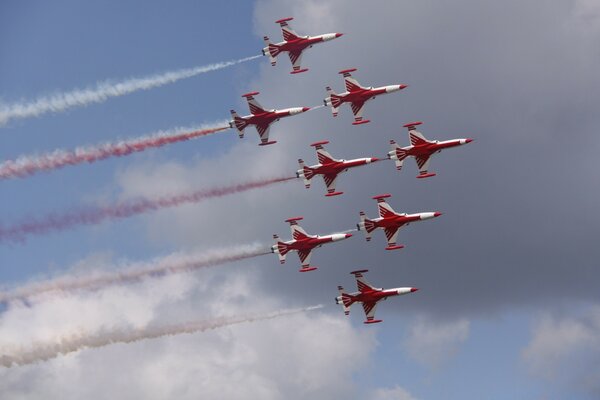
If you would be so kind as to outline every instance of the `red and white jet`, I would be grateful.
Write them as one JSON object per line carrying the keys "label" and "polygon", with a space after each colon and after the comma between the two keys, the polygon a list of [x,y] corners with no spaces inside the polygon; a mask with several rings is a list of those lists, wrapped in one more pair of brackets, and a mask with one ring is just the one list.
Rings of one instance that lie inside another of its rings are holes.
{"label": "red and white jet", "polygon": [[326,42],[341,37],[343,33],[331,33],[314,36],[299,36],[287,22],[294,19],[290,17],[276,21],[281,27],[284,41],[276,44],[271,43],[268,36],[264,36],[266,47],[262,49],[262,55],[269,56],[272,67],[276,65],[276,60],[278,55],[283,52],[288,52],[289,57],[292,64],[293,70],[289,73],[295,74],[308,71],[308,68],[301,69],[301,63],[302,53],[306,48],[310,48],[316,44]]}
{"label": "red and white jet", "polygon": [[351,160],[335,159],[324,149],[323,145],[328,144],[328,141],[323,141],[310,144],[315,147],[319,164],[311,166],[305,166],[302,159],[298,160],[300,168],[297,172],[297,177],[302,178],[306,188],[310,188],[311,180],[315,175],[322,175],[328,192],[325,196],[334,196],[343,194],[343,192],[336,192],[335,187],[337,178],[339,174],[346,171],[351,168],[367,164],[378,161],[378,158],[373,157],[367,158],[360,158]]}
{"label": "red and white jet", "polygon": [[410,156],[414,157],[419,169],[419,174],[416,178],[425,178],[437,175],[428,171],[430,158],[434,153],[438,153],[447,148],[451,148],[469,143],[474,140],[470,138],[465,138],[442,141],[432,140],[434,141],[427,140],[422,133],[416,130],[416,126],[421,125],[423,122],[413,122],[404,125],[408,130],[411,145],[406,147],[401,147],[393,140],[389,140],[393,150],[388,153],[388,158],[395,161],[397,170],[401,170],[405,158]]}
{"label": "red and white jet", "polygon": [[371,240],[371,233],[377,229],[383,229],[387,240],[387,245],[386,250],[394,250],[403,248],[403,245],[397,245],[396,241],[399,229],[408,225],[413,222],[417,221],[426,220],[440,216],[443,213],[437,212],[424,212],[411,214],[403,213],[396,213],[384,199],[392,196],[389,194],[374,196],[373,199],[377,200],[379,213],[379,218],[373,219],[368,218],[363,211],[360,211],[360,222],[357,226],[358,230],[364,230],[367,242]]}
{"label": "red and white jet", "polygon": [[262,107],[253,96],[260,94],[257,92],[252,92],[242,95],[247,101],[251,115],[240,117],[235,110],[230,110],[233,120],[229,122],[229,126],[238,130],[239,137],[243,139],[244,133],[244,129],[249,125],[254,125],[260,137],[261,142],[260,146],[268,145],[276,143],[276,141],[269,141],[269,132],[271,123],[279,121],[282,118],[302,113],[310,110],[310,107],[297,107],[278,110],[274,109],[269,110]]}
{"label": "red and white jet", "polygon": [[324,244],[335,242],[346,239],[352,236],[350,233],[339,233],[328,235],[309,235],[303,228],[298,225],[298,221],[302,220],[302,217],[297,217],[286,220],[290,225],[293,240],[285,242],[279,240],[279,236],[274,234],[275,245],[272,246],[271,251],[277,254],[281,264],[285,263],[286,254],[292,251],[296,251],[300,259],[302,266],[299,272],[306,272],[314,270],[318,268],[310,265],[311,254],[313,249],[320,247]]}
{"label": "red and white jet", "polygon": [[370,324],[382,322],[384,320],[378,319],[373,319],[378,301],[385,300],[389,297],[413,293],[419,290],[418,288],[408,287],[404,287],[388,289],[378,288],[374,287],[365,280],[363,273],[368,272],[368,269],[350,272],[355,276],[358,289],[358,292],[347,294],[344,290],[342,286],[338,286],[340,295],[335,298],[336,304],[342,304],[345,315],[349,315],[351,305],[356,302],[362,303],[366,318],[365,324]]}
{"label": "red and white jet", "polygon": [[379,87],[364,87],[360,85],[356,79],[351,76],[351,72],[357,71],[354,69],[349,69],[338,72],[344,76],[346,92],[337,95],[330,87],[326,87],[328,97],[324,99],[325,106],[331,106],[334,118],[338,115],[338,108],[344,103],[350,103],[352,111],[354,115],[354,119],[353,126],[370,122],[369,120],[363,119],[362,114],[365,102],[383,94],[391,93],[406,88],[407,85],[402,84]]}

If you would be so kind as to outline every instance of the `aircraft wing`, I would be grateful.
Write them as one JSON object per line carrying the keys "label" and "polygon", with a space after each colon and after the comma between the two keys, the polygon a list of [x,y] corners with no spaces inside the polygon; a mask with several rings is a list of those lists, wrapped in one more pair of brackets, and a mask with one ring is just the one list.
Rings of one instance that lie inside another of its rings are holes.
{"label": "aircraft wing", "polygon": [[311,237],[302,227],[298,225],[297,219],[290,219],[288,221],[290,225],[291,233],[294,240],[298,240],[305,239],[309,237]]}
{"label": "aircraft wing", "polygon": [[327,190],[328,194],[334,193],[335,191],[336,180],[338,175],[336,174],[326,174],[322,176],[325,183]]}
{"label": "aircraft wing", "polygon": [[377,302],[364,302],[362,304],[365,314],[367,321],[374,321],[374,317],[377,305]]}
{"label": "aircraft wing", "polygon": [[369,290],[373,290],[375,288],[368,282],[367,282],[363,275],[364,272],[367,272],[367,270],[361,270],[359,271],[353,271],[352,274],[354,274],[356,281],[357,287],[360,292],[364,292]]}
{"label": "aircraft wing", "polygon": [[420,175],[423,175],[428,173],[428,167],[430,159],[430,155],[426,155],[424,156],[419,156],[415,157],[415,160],[419,169]]}
{"label": "aircraft wing", "polygon": [[361,86],[357,80],[351,75],[351,72],[355,71],[355,69],[350,69],[352,70],[348,70],[342,71],[345,83],[346,91],[351,92],[356,91],[360,89],[365,89],[365,88]]}
{"label": "aircraft wing", "polygon": [[301,69],[302,51],[302,50],[298,51],[292,51],[288,52],[288,55],[292,64],[293,71],[298,71]]}
{"label": "aircraft wing", "polygon": [[261,104],[255,99],[253,95],[258,93],[255,93],[257,92],[251,94],[245,95],[248,104],[249,110],[252,115],[261,113],[265,111]]}
{"label": "aircraft wing", "polygon": [[259,135],[262,144],[263,143],[267,143],[269,140],[270,125],[269,124],[263,125],[265,124],[258,124],[260,125],[256,125],[256,129]]}
{"label": "aircraft wing", "polygon": [[383,218],[395,215],[397,215],[397,214],[393,209],[385,200],[383,197],[377,198],[379,217]]}
{"label": "aircraft wing", "polygon": [[291,27],[288,23],[292,18],[287,18],[285,19],[280,20],[277,22],[281,25],[283,40],[288,41],[294,40],[299,38],[299,36]]}
{"label": "aircraft wing", "polygon": [[424,136],[421,132],[417,131],[414,127],[408,131],[410,143],[414,146],[419,145],[430,143]]}
{"label": "aircraft wing", "polygon": [[384,232],[388,243],[388,247],[392,247],[396,246],[396,242],[398,234],[399,228],[400,227],[389,227],[384,229]]}
{"label": "aircraft wing", "polygon": [[354,118],[355,122],[359,122],[363,120],[362,114],[365,103],[366,102],[352,102],[351,104],[351,108],[354,115]]}
{"label": "aircraft wing", "polygon": [[298,253],[299,258],[302,265],[302,268],[307,268],[310,266],[310,262],[312,253],[312,250],[300,250],[296,253]]}

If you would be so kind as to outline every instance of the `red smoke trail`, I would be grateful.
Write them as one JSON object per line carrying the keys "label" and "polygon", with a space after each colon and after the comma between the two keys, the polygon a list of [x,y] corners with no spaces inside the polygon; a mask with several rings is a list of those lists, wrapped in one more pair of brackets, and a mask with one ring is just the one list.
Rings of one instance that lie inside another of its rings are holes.
{"label": "red smoke trail", "polygon": [[146,150],[146,149],[159,147],[169,144],[185,141],[229,129],[228,124],[200,129],[180,128],[118,142],[102,144],[95,146],[78,148],[74,150],[59,150],[37,156],[22,156],[16,159],[3,162],[0,166],[0,179],[8,179],[28,176],[38,172],[56,169],[69,165],[75,165],[83,163],[91,163],[111,157],[119,157]]}
{"label": "red smoke trail", "polygon": [[175,253],[143,263],[120,265],[117,271],[97,271],[83,275],[68,275],[47,280],[28,283],[8,291],[0,291],[0,303],[6,303],[16,300],[24,300],[41,295],[58,294],[79,290],[96,290],[108,286],[135,283],[147,278],[195,271],[203,268],[207,268],[256,257],[272,253],[259,243],[248,245],[235,246],[192,253]]}
{"label": "red smoke trail", "polygon": [[97,224],[106,220],[125,218],[151,211],[192,203],[197,203],[207,199],[216,198],[260,188],[266,187],[273,184],[289,181],[297,177],[282,177],[259,180],[223,187],[196,191],[191,193],[183,194],[155,199],[142,199],[120,203],[110,206],[72,211],[61,214],[51,214],[40,219],[34,219],[7,227],[0,226],[0,241],[24,241],[27,235],[44,234],[50,232],[64,230],[79,225],[90,225]]}

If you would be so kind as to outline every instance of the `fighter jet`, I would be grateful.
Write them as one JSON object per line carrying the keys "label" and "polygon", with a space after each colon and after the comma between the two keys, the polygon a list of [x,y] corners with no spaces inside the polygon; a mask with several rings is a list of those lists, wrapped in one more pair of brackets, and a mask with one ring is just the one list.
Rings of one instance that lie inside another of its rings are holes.
{"label": "fighter jet", "polygon": [[285,263],[286,254],[292,251],[296,251],[300,259],[302,266],[299,272],[306,272],[314,270],[318,268],[310,265],[311,254],[313,249],[320,247],[324,244],[338,241],[346,239],[352,236],[350,233],[339,233],[328,235],[308,235],[305,230],[298,225],[298,221],[302,220],[302,217],[296,217],[286,220],[290,225],[293,240],[285,242],[279,240],[279,236],[274,234],[275,245],[272,246],[271,251],[278,255],[281,264]]}
{"label": "fighter jet", "polygon": [[435,153],[439,153],[444,149],[463,145],[472,142],[474,139],[467,138],[455,139],[443,141],[431,141],[426,139],[421,132],[417,131],[415,127],[422,124],[422,122],[412,122],[403,126],[408,128],[409,138],[412,145],[405,147],[401,147],[393,140],[389,140],[393,150],[388,153],[388,158],[395,161],[397,170],[401,170],[405,158],[410,156],[414,157],[419,169],[419,174],[416,178],[425,178],[437,175],[428,171],[430,157]]}
{"label": "fighter jet", "polygon": [[241,139],[244,135],[244,129],[249,125],[254,125],[259,135],[261,142],[259,146],[274,144],[277,141],[269,141],[269,133],[271,124],[278,121],[282,118],[302,113],[310,110],[310,107],[297,107],[278,110],[274,109],[269,110],[262,107],[254,97],[260,92],[252,92],[242,95],[247,101],[251,115],[240,117],[235,110],[230,110],[233,120],[229,122],[230,128],[236,128]]}
{"label": "fighter jet", "polygon": [[262,49],[262,55],[269,56],[272,67],[276,65],[277,57],[281,52],[288,52],[289,57],[292,64],[293,70],[289,73],[294,74],[308,71],[308,68],[301,69],[302,52],[307,48],[311,48],[316,44],[328,41],[341,37],[343,33],[331,33],[314,36],[299,36],[287,22],[294,19],[290,17],[276,21],[281,27],[284,41],[276,44],[271,43],[268,36],[264,36],[264,40],[266,47]]}
{"label": "fighter jet", "polygon": [[371,233],[377,229],[383,229],[387,240],[387,245],[386,250],[394,250],[403,248],[405,246],[396,244],[397,235],[400,228],[407,226],[412,222],[430,219],[442,215],[440,212],[424,212],[412,214],[402,213],[396,213],[384,199],[392,196],[389,194],[374,196],[373,199],[377,200],[379,213],[379,218],[373,219],[368,219],[363,211],[360,211],[360,221],[357,225],[358,230],[364,230],[367,242],[371,240]]}
{"label": "fighter jet", "polygon": [[311,146],[315,147],[319,164],[308,167],[304,165],[304,161],[301,159],[298,160],[300,167],[296,174],[298,178],[303,178],[306,188],[310,188],[311,180],[315,175],[322,175],[327,189],[325,196],[334,196],[343,194],[343,192],[336,192],[335,186],[338,174],[346,171],[351,168],[367,164],[378,161],[378,158],[373,157],[369,158],[362,158],[350,160],[338,159],[334,158],[322,147],[330,142],[322,141],[311,144]]}
{"label": "fighter jet", "polygon": [[353,125],[365,124],[371,121],[363,118],[362,114],[365,102],[369,100],[373,99],[377,96],[397,91],[405,88],[408,86],[403,84],[386,86],[374,88],[375,87],[364,87],[360,85],[356,79],[351,76],[351,72],[357,71],[355,68],[338,72],[344,76],[346,92],[337,95],[330,87],[326,87],[328,97],[324,99],[325,106],[330,106],[334,117],[338,116],[338,110],[341,105],[346,102],[350,103],[352,111],[354,115],[354,120]]}
{"label": "fighter jet", "polygon": [[366,318],[365,324],[370,324],[382,322],[384,320],[378,319],[374,319],[374,315],[376,310],[377,304],[380,300],[385,300],[389,297],[408,294],[420,290],[412,287],[403,287],[390,289],[376,288],[367,282],[362,274],[369,271],[367,269],[350,272],[355,276],[358,289],[358,292],[349,294],[344,292],[343,286],[338,286],[340,295],[335,298],[336,304],[342,304],[345,315],[349,315],[350,307],[353,303],[358,302],[362,303]]}

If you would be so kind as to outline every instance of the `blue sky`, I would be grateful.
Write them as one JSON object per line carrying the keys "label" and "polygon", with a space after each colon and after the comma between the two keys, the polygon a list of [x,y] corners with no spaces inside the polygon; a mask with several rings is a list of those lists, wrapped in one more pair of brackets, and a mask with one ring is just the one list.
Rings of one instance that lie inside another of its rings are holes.
{"label": "blue sky", "polygon": [[[386,253],[380,235],[367,245],[359,233],[350,241],[318,250],[313,259],[321,268],[313,274],[296,274],[295,258],[282,267],[270,256],[173,279],[156,280],[129,287],[4,309],[0,321],[1,340],[10,344],[19,329],[28,329],[24,339],[47,338],[73,327],[89,329],[213,315],[229,312],[323,303],[328,306],[316,316],[263,324],[121,348],[128,361],[140,366],[128,388],[115,383],[110,397],[177,395],[183,398],[214,395],[219,380],[251,391],[251,397],[315,396],[319,398],[426,399],[457,397],[468,399],[543,398],[597,398],[600,388],[585,374],[561,374],[561,366],[582,365],[592,372],[599,365],[600,319],[597,287],[597,162],[593,156],[600,145],[597,139],[598,56],[590,50],[600,34],[600,9],[588,1],[562,1],[543,10],[533,1],[491,5],[465,0],[451,6],[434,0],[418,4],[374,2],[369,10],[362,3],[273,1],[197,2],[107,2],[96,4],[62,1],[4,1],[0,8],[0,102],[7,103],[123,79],[258,55],[264,34],[280,39],[276,19],[292,15],[298,33],[345,32],[343,38],[311,49],[303,59],[310,72],[293,77],[285,55],[273,69],[265,58],[66,112],[13,121],[0,128],[0,160],[132,137],[175,127],[223,120],[231,107],[246,113],[240,94],[257,89],[266,107],[312,106],[320,104],[327,84],[341,91],[340,69],[357,67],[356,77],[366,85],[409,83],[407,90],[369,103],[365,111],[372,124],[353,128],[348,109],[334,120],[325,108],[277,123],[271,132],[278,145],[258,149],[256,133],[250,128],[241,142],[232,131],[141,153],[0,182],[0,226],[51,213],[148,195],[160,195],[172,187],[180,191],[295,170],[297,158],[316,161],[309,143],[326,138],[332,155],[347,158],[384,155],[390,138],[405,144],[404,122],[423,119],[423,134],[432,138],[475,137],[472,145],[436,156],[431,165],[439,175],[424,183],[412,178],[417,172],[410,159],[400,177],[388,162],[345,174],[337,185],[347,194],[338,199],[325,199],[317,182],[309,192],[298,182],[197,205],[31,237],[23,243],[0,243],[0,282],[9,288],[43,276],[98,269],[126,260],[143,261],[175,252],[257,241],[269,243],[272,232],[287,236],[286,217],[303,214],[308,232],[324,233],[354,227],[360,209],[375,214],[374,193],[391,192],[390,204],[398,211],[443,210],[443,217],[401,231],[400,240],[408,246],[400,252]],[[120,350],[98,349],[37,365],[1,371],[0,393],[30,399],[43,392],[71,399],[106,382],[127,380],[114,374]],[[349,321],[331,303],[336,285],[353,286],[349,270],[369,267],[375,285],[422,287],[418,294],[388,301],[379,307],[380,326],[363,326],[361,309],[354,309]],[[297,354],[289,358],[290,377],[283,378],[265,366],[295,348],[306,357],[323,358],[316,366]],[[318,341],[350,346],[336,353],[309,354]],[[161,365],[183,371],[177,381],[158,385]],[[294,381],[294,373],[313,369],[315,386]],[[251,355],[242,363],[227,350],[232,346]],[[51,382],[35,377],[76,374],[81,380],[64,378]],[[274,332],[285,332],[291,342],[280,348]],[[195,354],[204,369],[196,370],[186,352]],[[576,150],[565,132],[572,132],[580,145]],[[146,392],[153,384],[165,392]],[[223,295],[239,288],[239,297]],[[61,312],[54,322],[48,311]],[[93,365],[102,377],[90,376]]]}

